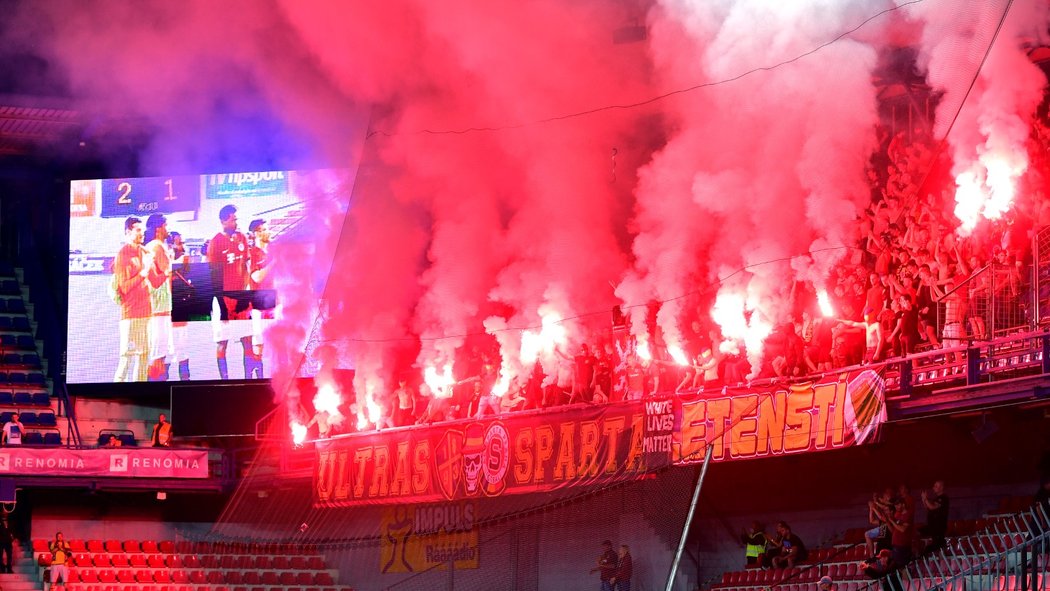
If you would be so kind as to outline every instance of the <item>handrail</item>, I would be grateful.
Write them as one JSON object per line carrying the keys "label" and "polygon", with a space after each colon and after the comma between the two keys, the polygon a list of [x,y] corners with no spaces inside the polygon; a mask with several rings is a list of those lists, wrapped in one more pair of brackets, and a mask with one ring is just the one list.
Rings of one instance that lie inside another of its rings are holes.
{"label": "handrail", "polygon": [[957,286],[946,292],[939,298],[935,298],[935,303],[942,303],[948,296],[953,294],[963,287],[968,285],[970,281],[971,281],[987,270],[992,267],[993,263],[988,263],[978,270],[973,271],[966,279],[961,282]]}

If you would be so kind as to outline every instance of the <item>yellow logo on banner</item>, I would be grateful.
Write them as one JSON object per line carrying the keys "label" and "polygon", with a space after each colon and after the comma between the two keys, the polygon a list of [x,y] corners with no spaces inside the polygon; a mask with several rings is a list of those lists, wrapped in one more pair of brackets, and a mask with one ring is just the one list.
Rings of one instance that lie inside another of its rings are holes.
{"label": "yellow logo on banner", "polygon": [[405,573],[420,572],[434,567],[444,568],[452,561],[456,569],[478,569],[479,552],[476,519],[477,504],[473,502],[463,502],[433,505],[399,505],[382,510],[380,526],[381,536],[380,573]]}

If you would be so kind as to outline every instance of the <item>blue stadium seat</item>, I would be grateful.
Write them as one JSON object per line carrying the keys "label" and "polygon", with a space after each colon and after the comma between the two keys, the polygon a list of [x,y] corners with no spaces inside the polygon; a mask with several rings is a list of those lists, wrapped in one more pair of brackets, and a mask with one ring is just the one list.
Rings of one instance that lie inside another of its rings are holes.
{"label": "blue stadium seat", "polygon": [[43,438],[43,444],[50,446],[57,446],[62,444],[61,434],[57,432],[50,431],[44,433]]}
{"label": "blue stadium seat", "polygon": [[10,405],[14,404],[13,399],[13,393],[10,391],[0,391],[0,405]]}
{"label": "blue stadium seat", "polygon": [[22,355],[17,353],[8,353],[3,355],[2,359],[2,363],[6,365],[21,365],[22,361]]}
{"label": "blue stadium seat", "polygon": [[110,441],[115,435],[108,433],[100,433],[98,440],[98,446],[103,447],[108,446]]}
{"label": "blue stadium seat", "polygon": [[0,337],[0,346],[6,348],[13,347],[17,346],[17,340],[15,335],[9,334],[2,334]]}
{"label": "blue stadium seat", "polygon": [[31,335],[18,335],[16,339],[16,346],[23,349],[30,350],[35,350],[35,341]]}
{"label": "blue stadium seat", "polygon": [[0,281],[0,293],[7,295],[18,295],[19,292],[17,280],[13,280],[9,279]]}
{"label": "blue stadium seat", "polygon": [[26,374],[19,372],[13,372],[8,374],[8,382],[14,384],[21,384],[26,382]]}
{"label": "blue stadium seat", "polygon": [[26,314],[26,309],[25,304],[21,298],[12,298],[7,300],[7,312],[13,314]]}
{"label": "blue stadium seat", "polygon": [[3,313],[7,311],[7,298],[0,298],[0,313]]}
{"label": "blue stadium seat", "polygon": [[43,436],[40,432],[32,431],[27,431],[23,437],[23,444],[28,445],[41,445],[44,443]]}
{"label": "blue stadium seat", "polygon": [[35,368],[39,368],[41,365],[41,360],[38,354],[34,353],[27,353],[22,355],[22,364]]}
{"label": "blue stadium seat", "polygon": [[39,425],[42,427],[53,427],[57,425],[57,420],[54,412],[47,411],[41,412],[36,415],[37,423]]}
{"label": "blue stadium seat", "polygon": [[17,316],[12,319],[12,330],[18,332],[22,332],[27,333],[31,332],[31,325],[28,318],[24,316]]}
{"label": "blue stadium seat", "polygon": [[137,442],[133,434],[121,434],[117,437],[120,439],[122,446],[128,447],[131,446],[137,446]]}
{"label": "blue stadium seat", "polygon": [[31,404],[34,406],[39,406],[50,407],[50,397],[48,392],[31,392]]}
{"label": "blue stadium seat", "polygon": [[0,372],[0,384],[4,384],[8,383],[8,374],[5,372]]}
{"label": "blue stadium seat", "polygon": [[46,381],[45,377],[42,373],[38,372],[32,372],[27,375],[26,380],[28,384],[37,385],[45,385]]}
{"label": "blue stadium seat", "polygon": [[13,404],[20,406],[29,406],[33,404],[32,396],[30,392],[22,391],[16,391],[13,396]]}
{"label": "blue stadium seat", "polygon": [[0,261],[0,276],[7,277],[15,277],[15,271],[14,267],[10,262],[4,261]]}
{"label": "blue stadium seat", "polygon": [[14,411],[5,411],[0,414],[0,425],[5,424],[11,421],[14,415]]}
{"label": "blue stadium seat", "polygon": [[39,424],[37,412],[25,411],[20,411],[20,419],[23,424],[27,426],[35,426]]}
{"label": "blue stadium seat", "polygon": [[12,325],[13,327],[13,321],[12,317],[8,316],[0,316],[0,330],[13,330]]}

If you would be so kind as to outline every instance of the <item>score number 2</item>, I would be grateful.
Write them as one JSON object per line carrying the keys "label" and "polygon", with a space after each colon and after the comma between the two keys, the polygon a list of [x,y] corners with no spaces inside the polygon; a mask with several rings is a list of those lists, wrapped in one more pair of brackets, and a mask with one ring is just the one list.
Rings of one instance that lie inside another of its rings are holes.
{"label": "score number 2", "polygon": [[[127,181],[123,181],[117,185],[117,189],[120,194],[117,199],[117,205],[131,205],[132,203],[131,195],[132,187],[131,183]],[[164,180],[164,184],[167,188],[167,194],[164,198],[165,201],[172,201],[177,199],[173,192],[173,182],[171,178]]]}

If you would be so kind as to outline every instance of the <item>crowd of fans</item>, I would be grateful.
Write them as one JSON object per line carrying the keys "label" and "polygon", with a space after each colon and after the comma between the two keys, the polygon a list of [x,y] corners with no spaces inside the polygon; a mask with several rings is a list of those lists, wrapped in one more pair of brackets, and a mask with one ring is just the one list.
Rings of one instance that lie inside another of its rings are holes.
{"label": "crowd of fans", "polygon": [[[457,383],[435,397],[426,386],[402,380],[398,389],[380,396],[384,426],[400,426],[570,404],[637,399],[655,392],[710,391],[756,378],[793,378],[943,347],[951,349],[971,340],[984,340],[1033,323],[1030,279],[1032,232],[1050,224],[1050,199],[1043,199],[1043,171],[1050,171],[1050,130],[1041,119],[1036,121],[1030,140],[1031,170],[1021,181],[1013,207],[1001,220],[982,221],[972,233],[962,233],[955,215],[954,181],[948,176],[949,162],[922,125],[893,134],[881,132],[881,147],[868,166],[872,202],[855,223],[855,241],[823,287],[797,283],[792,290],[793,315],[780,319],[765,342],[762,368],[751,367],[745,351],[725,353],[719,329],[701,311],[711,303],[697,302],[698,313],[684,332],[681,346],[689,359],[685,365],[673,362],[658,329],[650,325],[651,355],[641,356],[627,326],[614,320],[614,329],[600,341],[586,344],[573,353],[559,350],[557,367],[546,371],[537,363],[531,376],[515,379],[503,397],[490,394],[498,378],[499,356],[495,341],[471,345],[455,366]],[[825,289],[835,314],[827,317],[817,311],[817,292]]]}

